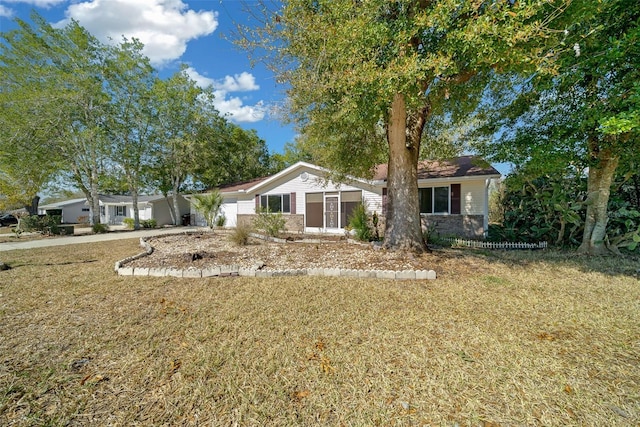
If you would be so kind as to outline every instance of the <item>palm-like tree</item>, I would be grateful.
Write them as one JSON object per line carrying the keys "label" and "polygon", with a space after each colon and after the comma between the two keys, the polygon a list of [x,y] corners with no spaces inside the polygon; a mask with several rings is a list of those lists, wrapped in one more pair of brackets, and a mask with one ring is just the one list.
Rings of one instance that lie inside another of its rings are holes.
{"label": "palm-like tree", "polygon": [[209,227],[213,230],[216,223],[216,219],[219,214],[223,201],[223,197],[218,190],[214,190],[211,192],[206,194],[194,195],[194,208],[203,215]]}

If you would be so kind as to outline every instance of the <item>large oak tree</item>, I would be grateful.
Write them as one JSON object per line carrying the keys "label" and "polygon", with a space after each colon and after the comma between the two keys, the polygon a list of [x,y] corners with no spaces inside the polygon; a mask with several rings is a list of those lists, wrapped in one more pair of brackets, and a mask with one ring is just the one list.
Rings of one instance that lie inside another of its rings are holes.
{"label": "large oak tree", "polygon": [[433,105],[449,99],[454,104],[456,96],[469,96],[456,89],[486,70],[503,70],[526,64],[534,69],[546,59],[542,46],[548,21],[561,11],[562,2],[529,2],[491,1],[400,1],[378,0],[356,1],[291,0],[273,8],[263,5],[261,18],[263,25],[257,29],[239,28],[240,44],[261,54],[266,52],[267,64],[274,68],[280,81],[289,85],[290,112],[302,131],[331,154],[331,167],[344,173],[361,174],[371,170],[381,153],[388,153],[388,190],[385,247],[424,250],[418,203],[417,164],[423,139],[429,144],[429,135],[423,136],[425,124],[433,112]]}

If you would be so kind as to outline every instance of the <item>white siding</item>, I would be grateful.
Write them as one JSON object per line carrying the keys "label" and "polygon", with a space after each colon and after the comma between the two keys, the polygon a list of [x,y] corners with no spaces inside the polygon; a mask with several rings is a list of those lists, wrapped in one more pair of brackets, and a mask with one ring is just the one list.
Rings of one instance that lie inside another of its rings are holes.
{"label": "white siding", "polygon": [[484,181],[463,182],[461,186],[461,213],[468,215],[484,215],[485,182]]}
{"label": "white siding", "polygon": [[225,227],[235,227],[237,223],[237,219],[238,207],[237,199],[226,199],[222,205],[220,213],[226,217]]}
{"label": "white siding", "polygon": [[253,197],[251,197],[251,198],[243,200],[238,199],[237,205],[237,214],[255,214],[255,201]]}
{"label": "white siding", "polygon": [[[356,186],[323,181],[322,177],[307,170],[295,174],[292,179],[291,175],[284,177],[265,190],[264,189],[258,194],[285,194],[296,193],[296,214],[304,214],[306,211],[306,202],[305,193],[363,190],[363,197],[368,201],[370,211],[377,210],[380,214],[381,210],[381,195],[368,191]],[[247,214],[251,214],[255,213],[255,201],[253,198],[249,201],[239,201],[238,213]],[[306,173],[307,178],[303,180],[302,176],[302,172]]]}

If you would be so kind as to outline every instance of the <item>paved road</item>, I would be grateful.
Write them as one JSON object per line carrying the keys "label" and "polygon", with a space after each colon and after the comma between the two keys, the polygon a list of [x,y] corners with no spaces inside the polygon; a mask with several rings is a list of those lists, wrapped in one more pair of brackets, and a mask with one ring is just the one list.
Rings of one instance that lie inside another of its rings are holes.
{"label": "paved road", "polygon": [[197,231],[202,229],[195,227],[173,227],[171,228],[131,231],[120,231],[101,234],[74,235],[72,236],[45,238],[39,240],[21,241],[0,243],[0,252],[4,251],[37,248],[75,244],[135,238],[158,235],[169,234],[191,231]]}

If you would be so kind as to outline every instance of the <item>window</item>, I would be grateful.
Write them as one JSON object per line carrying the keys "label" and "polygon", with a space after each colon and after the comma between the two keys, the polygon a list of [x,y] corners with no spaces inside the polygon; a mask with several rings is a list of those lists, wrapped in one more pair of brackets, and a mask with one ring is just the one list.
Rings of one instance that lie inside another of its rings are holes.
{"label": "window", "polygon": [[420,213],[437,214],[449,213],[449,186],[437,187],[419,188],[419,197]]}
{"label": "window", "polygon": [[115,206],[115,216],[126,216],[126,206]]}
{"label": "window", "polygon": [[90,208],[82,208],[81,211],[84,212],[90,212]]}
{"label": "window", "polygon": [[260,195],[260,206],[263,208],[267,208],[269,212],[274,212],[291,213],[291,203],[290,194],[282,194],[278,195]]}

